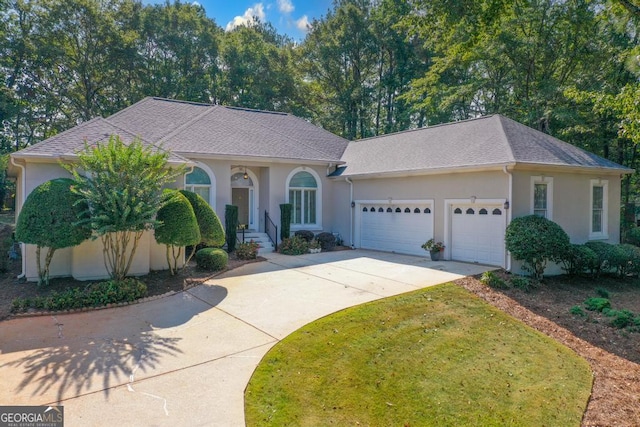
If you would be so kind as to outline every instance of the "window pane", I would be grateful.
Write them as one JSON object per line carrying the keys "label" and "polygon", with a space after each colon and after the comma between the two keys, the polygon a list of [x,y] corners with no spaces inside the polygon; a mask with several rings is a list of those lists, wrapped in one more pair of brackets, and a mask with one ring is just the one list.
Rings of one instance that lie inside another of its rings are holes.
{"label": "window pane", "polygon": [[593,209],[602,209],[603,207],[603,187],[601,186],[594,186],[593,189]]}
{"label": "window pane", "polygon": [[305,190],[305,224],[316,224],[316,190]]}
{"label": "window pane", "polygon": [[211,181],[207,173],[203,170],[199,168],[195,167],[193,170],[193,172],[186,175],[186,184],[191,184],[210,185]]}
{"label": "window pane", "polygon": [[602,210],[600,210],[594,209],[592,213],[592,232],[597,233],[601,232],[603,231],[602,224]]}
{"label": "window pane", "polygon": [[289,190],[289,203],[293,205],[292,214],[292,219],[291,224],[301,224],[302,203],[301,202],[301,190]]}
{"label": "window pane", "polygon": [[545,210],[546,212],[547,206],[547,184],[534,184],[534,210]]}
{"label": "window pane", "polygon": [[289,186],[292,187],[317,188],[317,184],[315,179],[310,173],[306,172],[299,172],[294,175],[290,181]]}

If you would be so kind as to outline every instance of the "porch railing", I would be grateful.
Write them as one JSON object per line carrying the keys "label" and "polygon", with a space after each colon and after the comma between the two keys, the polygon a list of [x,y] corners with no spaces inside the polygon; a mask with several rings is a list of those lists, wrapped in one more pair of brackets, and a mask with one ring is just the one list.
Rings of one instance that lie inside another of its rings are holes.
{"label": "porch railing", "polygon": [[274,245],[274,250],[277,251],[278,247],[278,229],[274,222],[271,219],[267,211],[265,209],[265,222],[264,220],[265,228],[265,232]]}

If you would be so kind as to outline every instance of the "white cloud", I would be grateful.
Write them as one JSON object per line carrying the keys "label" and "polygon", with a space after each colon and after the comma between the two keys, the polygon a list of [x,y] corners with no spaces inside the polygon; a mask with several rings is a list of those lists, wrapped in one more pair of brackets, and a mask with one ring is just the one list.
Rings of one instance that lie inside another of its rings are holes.
{"label": "white cloud", "polygon": [[194,1],[193,0],[192,5],[198,7],[196,6],[201,6],[201,5],[198,1]]}
{"label": "white cloud", "polygon": [[294,11],[295,8],[291,1],[292,0],[277,0],[278,7],[280,12],[285,14],[289,14]]}
{"label": "white cloud", "polygon": [[305,33],[306,33],[310,30],[311,26],[308,18],[307,15],[303,15],[301,18],[295,21],[296,27],[301,31]]}
{"label": "white cloud", "polygon": [[244,25],[249,25],[253,22],[254,18],[257,18],[264,23],[266,15],[264,9],[263,3],[257,3],[247,9],[242,16],[237,16],[225,26],[226,31],[230,31],[239,26]]}

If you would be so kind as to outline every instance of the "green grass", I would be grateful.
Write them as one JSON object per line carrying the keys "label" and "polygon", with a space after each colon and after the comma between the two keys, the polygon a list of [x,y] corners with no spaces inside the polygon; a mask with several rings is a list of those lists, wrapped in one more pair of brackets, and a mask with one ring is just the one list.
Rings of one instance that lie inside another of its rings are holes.
{"label": "green grass", "polygon": [[570,350],[494,308],[456,285],[446,284],[354,307],[318,320],[295,332],[269,351],[256,370],[245,392],[245,412],[247,425],[307,426],[328,425],[414,426],[579,426],[589,397],[592,384],[592,374],[587,363]]}

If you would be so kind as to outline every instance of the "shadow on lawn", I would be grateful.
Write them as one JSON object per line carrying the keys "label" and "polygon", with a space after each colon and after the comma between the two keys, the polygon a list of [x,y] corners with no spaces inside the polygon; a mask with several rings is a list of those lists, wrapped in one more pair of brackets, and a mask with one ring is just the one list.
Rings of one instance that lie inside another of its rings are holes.
{"label": "shadow on lawn", "polygon": [[[206,303],[185,292],[154,302],[108,310],[57,316],[49,316],[33,319],[16,319],[10,322],[25,322],[34,331],[26,338],[24,330],[16,329],[18,336],[1,343],[0,375],[3,379],[3,391],[11,394],[2,399],[4,403],[19,404],[47,404],[57,402],[83,394],[102,391],[108,400],[111,388],[126,384],[132,384],[137,376],[159,369],[168,358],[184,354],[180,344],[181,338],[168,337],[163,331],[186,323],[195,316],[220,303],[228,295],[225,288],[216,286],[212,294],[216,298],[208,298]],[[12,358],[12,353],[28,351],[24,357]],[[6,329],[1,335],[9,339]],[[10,326],[7,321],[3,326]]]}

